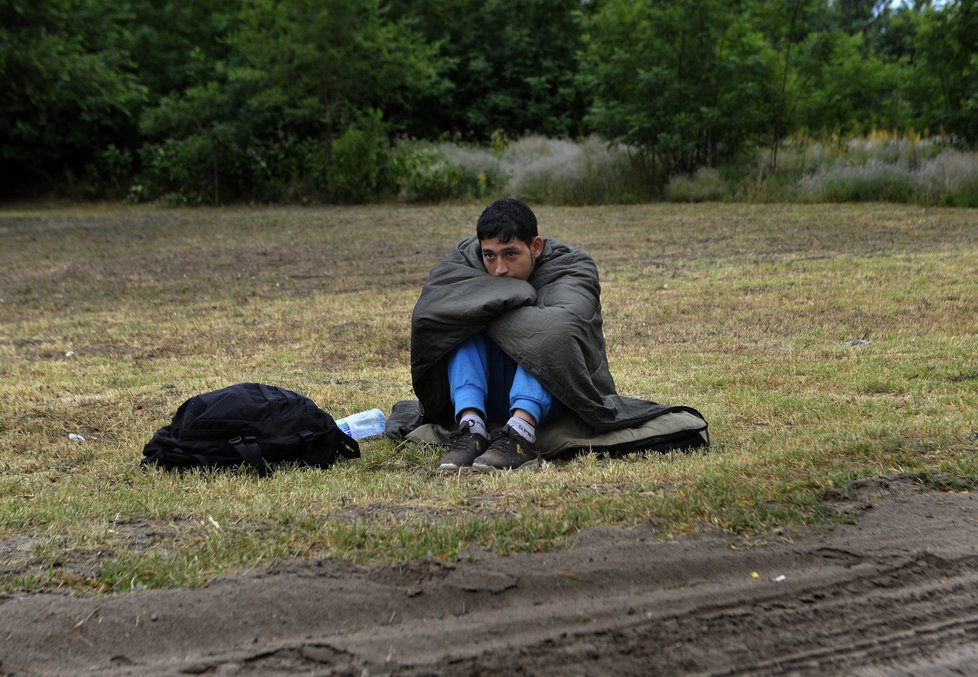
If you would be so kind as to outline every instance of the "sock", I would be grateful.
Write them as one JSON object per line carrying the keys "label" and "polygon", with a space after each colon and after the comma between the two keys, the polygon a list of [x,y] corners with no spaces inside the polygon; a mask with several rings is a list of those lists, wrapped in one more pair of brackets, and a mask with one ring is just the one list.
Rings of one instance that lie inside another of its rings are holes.
{"label": "sock", "polygon": [[534,443],[536,438],[535,431],[535,426],[519,417],[512,416],[507,423],[515,431],[529,442]]}
{"label": "sock", "polygon": [[468,425],[472,434],[478,434],[488,439],[488,431],[484,420],[476,414],[467,414],[461,418],[459,426]]}

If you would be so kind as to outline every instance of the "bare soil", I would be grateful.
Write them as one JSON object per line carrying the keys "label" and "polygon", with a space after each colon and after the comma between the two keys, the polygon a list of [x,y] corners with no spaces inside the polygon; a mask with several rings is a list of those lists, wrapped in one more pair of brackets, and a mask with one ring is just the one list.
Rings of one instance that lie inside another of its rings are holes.
{"label": "bare soil", "polygon": [[971,672],[978,654],[978,504],[971,492],[925,492],[910,478],[896,477],[859,483],[844,506],[853,519],[832,529],[777,533],[751,540],[724,535],[700,535],[661,541],[650,525],[628,530],[603,529],[586,532],[568,549],[550,553],[499,557],[478,553],[462,563],[417,562],[403,565],[360,566],[336,560],[294,561],[246,575],[225,577],[202,589],[146,590],[113,596],[83,598],[55,592],[0,596],[0,675],[109,674],[119,675],[258,674],[417,675],[735,673],[957,674]]}

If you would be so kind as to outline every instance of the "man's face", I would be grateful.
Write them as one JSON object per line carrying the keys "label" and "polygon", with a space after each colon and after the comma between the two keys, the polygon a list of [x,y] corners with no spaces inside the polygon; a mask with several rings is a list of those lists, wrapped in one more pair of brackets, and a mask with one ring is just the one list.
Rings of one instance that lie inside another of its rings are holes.
{"label": "man's face", "polygon": [[537,235],[529,246],[523,241],[513,238],[509,242],[501,243],[497,238],[493,238],[480,241],[484,266],[489,274],[496,277],[510,277],[527,281],[533,270],[536,258],[540,255],[543,248],[543,239]]}

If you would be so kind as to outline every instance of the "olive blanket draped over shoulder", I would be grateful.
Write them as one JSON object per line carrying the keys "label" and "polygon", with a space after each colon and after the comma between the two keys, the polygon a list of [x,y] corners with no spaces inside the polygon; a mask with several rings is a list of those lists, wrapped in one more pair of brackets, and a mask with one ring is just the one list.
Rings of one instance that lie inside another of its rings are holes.
{"label": "olive blanket draped over shoulder", "polygon": [[417,302],[412,316],[411,365],[413,386],[426,422],[454,426],[454,415],[447,374],[448,355],[467,338],[480,331],[539,380],[555,398],[596,432],[627,428],[677,408],[618,395],[607,362],[602,324],[598,271],[592,258],[585,252],[548,237],[529,280],[490,276],[483,265],[479,240],[474,236],[458,243],[447,258],[433,268]]}

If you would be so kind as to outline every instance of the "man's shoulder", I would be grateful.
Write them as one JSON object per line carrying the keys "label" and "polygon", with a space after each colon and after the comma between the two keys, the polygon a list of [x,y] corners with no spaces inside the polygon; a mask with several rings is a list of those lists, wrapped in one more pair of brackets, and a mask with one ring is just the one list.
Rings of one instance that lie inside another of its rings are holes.
{"label": "man's shoulder", "polygon": [[554,284],[589,287],[596,286],[598,279],[597,267],[591,256],[585,251],[549,237],[545,242],[544,250],[539,258],[537,267],[530,279],[531,283],[539,290]]}
{"label": "man's shoulder", "polygon": [[557,239],[548,237],[544,239],[544,247],[540,259],[540,264],[551,262],[557,263],[588,262],[593,263],[593,258],[585,250],[565,243]]}
{"label": "man's shoulder", "polygon": [[479,263],[481,266],[481,248],[477,237],[471,236],[458,241],[446,257],[445,261],[463,262],[468,264]]}

